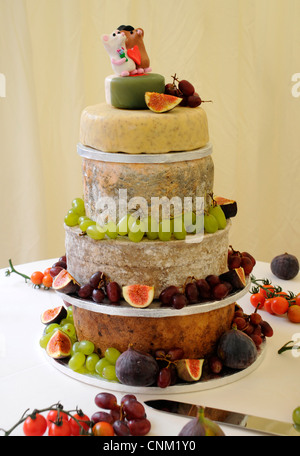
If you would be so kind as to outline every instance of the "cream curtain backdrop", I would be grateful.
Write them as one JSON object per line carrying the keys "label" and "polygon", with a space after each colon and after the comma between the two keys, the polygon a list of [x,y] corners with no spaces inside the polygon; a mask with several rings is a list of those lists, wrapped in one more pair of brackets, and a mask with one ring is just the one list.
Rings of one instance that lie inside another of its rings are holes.
{"label": "cream curtain backdrop", "polygon": [[100,40],[101,33],[109,33],[120,24],[129,24],[145,29],[145,40],[153,71],[163,74],[169,83],[174,73],[192,82],[203,99],[212,99],[213,103],[203,105],[208,115],[215,168],[215,193],[238,201],[238,210],[229,238],[235,248],[252,252],[258,260],[269,261],[276,255],[288,251],[300,258],[300,201],[299,197],[300,153],[300,100],[293,76],[300,72],[300,0],[0,0],[0,73],[6,82],[5,98],[0,90],[1,227],[0,267],[6,267],[11,257],[15,264],[59,256],[64,253],[64,238],[63,219],[73,199],[82,193],[81,161],[76,151],[81,110],[86,106],[104,101],[104,78],[112,72],[109,60]]}

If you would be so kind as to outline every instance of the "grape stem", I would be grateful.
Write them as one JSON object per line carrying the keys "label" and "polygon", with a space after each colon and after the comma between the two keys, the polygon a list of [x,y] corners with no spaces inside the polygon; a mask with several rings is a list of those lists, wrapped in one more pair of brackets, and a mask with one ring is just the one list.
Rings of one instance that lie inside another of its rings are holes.
{"label": "grape stem", "polygon": [[[177,76],[175,72],[174,76],[171,76],[173,80],[173,85],[176,89],[180,91],[180,90],[177,86],[176,88],[176,84],[175,81],[179,83],[180,81]],[[206,101],[201,99],[201,103],[212,102],[212,100],[206,100]]]}
{"label": "grape stem", "polygon": [[217,202],[215,201],[213,192],[209,193],[208,192],[208,196],[211,198],[212,202],[212,206],[214,207],[217,206]]}
{"label": "grape stem", "polygon": [[[298,349],[300,348],[299,346],[295,346],[295,342],[296,341],[293,340],[289,341],[285,344],[278,350],[278,354],[280,354],[284,352],[284,351],[291,350],[294,348]],[[291,344],[293,345],[288,345]]]}
{"label": "grape stem", "polygon": [[23,277],[23,279],[24,277],[26,284],[28,280],[31,280],[30,277],[16,270],[13,265],[11,259],[9,259],[9,264],[11,269],[7,269],[5,273],[6,276],[10,276],[13,273],[15,273]]}
{"label": "grape stem", "polygon": [[231,249],[232,254],[236,255],[241,257],[242,256],[240,252],[235,250],[231,244],[229,247],[229,249]]}
{"label": "grape stem", "polygon": [[62,417],[60,416],[61,412],[68,415],[71,418],[80,426],[81,430],[81,435],[89,435],[87,430],[86,432],[81,423],[82,422],[87,425],[91,428],[94,423],[91,421],[84,421],[76,418],[70,413],[76,411],[80,417],[84,413],[80,409],[76,408],[75,410],[70,410],[68,411],[64,410],[62,405],[58,402],[59,403],[54,404],[49,407],[42,409],[35,409],[30,413],[28,413],[29,409],[24,412],[19,420],[13,427],[6,431],[2,428],[0,428],[0,431],[4,432],[4,436],[8,436],[12,433],[14,429],[25,421],[29,416],[31,419],[35,419],[37,414],[41,414],[41,413],[53,410],[57,410],[57,416],[54,422],[58,425],[61,423]]}

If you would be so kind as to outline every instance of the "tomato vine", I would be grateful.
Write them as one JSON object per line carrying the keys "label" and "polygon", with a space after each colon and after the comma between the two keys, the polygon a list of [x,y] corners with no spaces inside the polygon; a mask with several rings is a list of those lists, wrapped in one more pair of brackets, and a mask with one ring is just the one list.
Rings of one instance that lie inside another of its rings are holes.
{"label": "tomato vine", "polygon": [[[29,418],[34,421],[38,416],[45,412],[57,411],[57,415],[54,421],[50,421],[58,426],[61,426],[63,421],[62,414],[66,415],[71,418],[69,420],[74,420],[79,427],[81,435],[92,435],[91,431],[93,423],[92,421],[88,421],[77,418],[71,413],[77,412],[79,417],[83,416],[83,412],[77,408],[73,410],[65,410],[60,402],[58,402],[48,407],[41,409],[33,409],[33,411],[29,412],[30,409],[26,409],[17,423],[12,426],[8,431],[0,427],[0,431],[2,431],[4,436],[9,436],[17,427],[25,422]],[[40,434],[40,435],[44,435],[45,431]],[[87,425],[88,429],[86,430]]]}

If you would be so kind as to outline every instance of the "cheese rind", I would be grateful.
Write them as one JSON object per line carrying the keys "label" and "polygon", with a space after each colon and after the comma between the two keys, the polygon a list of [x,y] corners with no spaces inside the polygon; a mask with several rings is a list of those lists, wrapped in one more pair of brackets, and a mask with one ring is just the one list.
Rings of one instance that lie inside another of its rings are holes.
{"label": "cheese rind", "polygon": [[105,103],[87,107],[82,111],[80,126],[80,143],[98,150],[106,152],[123,152],[131,154],[138,154],[143,153],[156,154],[180,151],[189,151],[204,147],[209,141],[208,125],[206,113],[202,108],[177,107],[166,113],[155,113],[149,110],[128,110],[115,108]]}
{"label": "cheese rind", "polygon": [[165,87],[165,80],[162,75],[154,73],[128,77],[123,77],[114,75],[108,76],[105,80],[105,88],[106,102],[117,108],[126,109],[146,109],[147,107],[145,100],[145,92],[153,92],[164,93]]}
{"label": "cheese rind", "polygon": [[157,318],[158,317],[129,317],[120,315],[110,315],[103,312],[93,311],[74,306],[73,311],[74,324],[76,328],[76,332],[79,340],[88,340],[93,342],[98,352],[104,354],[106,349],[112,345],[121,352],[127,351],[129,345],[142,352],[154,354],[156,350],[163,348],[167,352],[171,349],[179,346],[184,349],[184,354],[187,359],[201,359],[208,356],[216,349],[219,339],[223,333],[231,328],[235,310],[235,302],[224,307],[216,308],[207,312],[189,315],[178,315],[178,310],[173,309],[174,316]]}
{"label": "cheese rind", "polygon": [[86,284],[94,271],[103,271],[112,281],[116,281],[121,286],[130,285],[138,283],[155,287],[155,299],[159,297],[160,292],[169,285],[182,286],[188,277],[204,278],[211,274],[219,275],[227,270],[227,265],[230,223],[229,221],[225,230],[220,230],[213,234],[195,235],[189,235],[186,240],[150,241],[145,238],[139,243],[131,242],[126,236],[111,240],[107,239],[99,241],[95,241],[87,236],[81,236],[81,230],[77,227],[71,228],[66,226],[66,251],[69,273],[81,284]]}
{"label": "cheese rind", "polygon": [[173,203],[170,208],[172,213],[174,203],[174,214],[188,211],[187,204],[192,200],[192,209],[197,212],[197,197],[202,197],[206,209],[211,200],[209,194],[213,192],[214,176],[214,165],[211,155],[197,159],[170,163],[118,163],[82,158],[83,189],[86,213],[91,219],[96,220],[102,200],[110,198],[115,202],[112,206],[113,212],[109,215],[113,216],[115,208],[119,219],[121,189],[126,191],[126,203],[138,197],[140,202],[144,201],[148,208],[153,211],[166,198]]}

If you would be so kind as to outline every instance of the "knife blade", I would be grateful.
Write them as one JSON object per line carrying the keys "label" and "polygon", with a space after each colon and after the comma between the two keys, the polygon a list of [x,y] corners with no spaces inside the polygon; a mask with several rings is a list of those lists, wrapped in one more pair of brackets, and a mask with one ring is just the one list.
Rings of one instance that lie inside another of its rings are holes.
{"label": "knife blade", "polygon": [[[252,415],[248,415],[236,412],[213,408],[204,406],[204,416],[218,423],[241,428],[246,430],[257,431],[261,433],[282,436],[300,436],[300,428],[299,430],[291,423],[256,416]],[[150,407],[163,412],[185,416],[192,418],[197,416],[199,405],[163,399],[156,400],[146,400],[145,404]]]}

